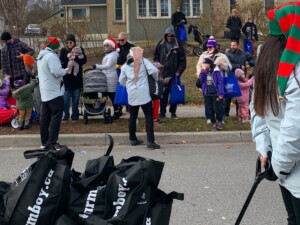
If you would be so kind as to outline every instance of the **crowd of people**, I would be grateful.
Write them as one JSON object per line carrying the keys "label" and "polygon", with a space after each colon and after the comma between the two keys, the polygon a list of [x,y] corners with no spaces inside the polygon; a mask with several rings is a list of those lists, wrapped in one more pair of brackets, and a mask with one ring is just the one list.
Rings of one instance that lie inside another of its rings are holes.
{"label": "crowd of people", "polygon": [[[206,44],[207,50],[202,53],[196,66],[196,81],[204,96],[205,116],[213,131],[223,130],[224,117],[229,116],[232,99],[224,96],[224,77],[235,76],[242,95],[236,98],[236,112],[240,122],[250,122],[249,110],[251,110],[253,137],[263,165],[267,165],[268,152],[272,151],[272,165],[279,182],[288,217],[288,225],[300,225],[300,152],[298,111],[300,103],[300,73],[299,68],[300,52],[297,46],[299,39],[297,32],[300,3],[294,2],[268,11],[270,34],[258,52],[254,42],[258,40],[257,28],[250,16],[243,27],[241,19],[234,8],[225,25],[230,31],[230,48],[221,53],[215,38],[211,35]],[[6,100],[10,94],[16,99],[18,111],[18,130],[29,129],[33,106],[37,112],[36,120],[40,123],[41,147],[47,150],[51,149],[60,150],[58,139],[61,121],[77,121],[79,117],[78,106],[83,83],[83,67],[87,60],[84,49],[77,45],[75,34],[69,34],[66,38],[65,47],[59,52],[61,42],[56,38],[47,37],[44,44],[44,49],[40,51],[36,59],[34,50],[7,32],[2,32],[1,39],[4,44],[1,54],[1,64],[4,76],[0,83],[0,109],[9,109],[9,104]],[[136,136],[136,127],[139,108],[142,108],[144,114],[148,149],[157,149],[161,146],[155,142],[154,123],[158,124],[166,116],[172,82],[183,74],[187,66],[185,51],[182,43],[178,39],[178,30],[186,24],[187,20],[180,6],[172,16],[172,26],[166,29],[153,54],[153,63],[143,56],[143,49],[128,42],[127,33],[121,32],[118,36],[118,42],[112,38],[105,39],[103,43],[103,62],[92,65],[90,69],[103,71],[107,79],[107,91],[101,94],[110,99],[113,105],[114,121],[123,115],[122,106],[114,104],[118,82],[128,90],[128,104],[126,108],[130,115],[128,123],[129,139],[132,146],[142,145],[143,141]],[[163,83],[164,87],[161,99],[153,100],[150,95],[148,80],[150,76]],[[241,49],[239,43],[242,32],[252,44],[252,52]],[[168,111],[172,119],[177,119],[177,104],[170,104]],[[254,73],[249,76],[248,67],[254,67]],[[91,97],[97,98],[99,93],[92,93]],[[251,97],[253,84],[254,88],[252,102]]]}

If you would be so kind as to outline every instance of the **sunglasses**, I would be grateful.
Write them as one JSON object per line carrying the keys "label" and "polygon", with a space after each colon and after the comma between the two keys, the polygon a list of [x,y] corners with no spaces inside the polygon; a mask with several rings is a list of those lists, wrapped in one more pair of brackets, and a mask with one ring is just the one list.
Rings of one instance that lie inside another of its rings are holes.
{"label": "sunglasses", "polygon": [[73,44],[75,42],[70,41],[65,42],[68,44]]}
{"label": "sunglasses", "polygon": [[118,39],[118,41],[123,42],[121,41],[125,41],[125,39]]}
{"label": "sunglasses", "polygon": [[165,35],[168,37],[175,37],[172,35]]}
{"label": "sunglasses", "polygon": [[213,46],[208,46],[210,47],[206,47],[209,49],[213,48]]}

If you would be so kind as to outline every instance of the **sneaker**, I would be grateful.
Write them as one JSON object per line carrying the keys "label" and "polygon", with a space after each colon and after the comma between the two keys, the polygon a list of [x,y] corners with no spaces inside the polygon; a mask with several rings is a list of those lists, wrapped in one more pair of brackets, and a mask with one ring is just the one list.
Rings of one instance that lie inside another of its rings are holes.
{"label": "sneaker", "polygon": [[24,129],[29,129],[30,120],[26,120],[24,125]]}
{"label": "sneaker", "polygon": [[249,120],[245,119],[247,120],[242,120],[242,123],[249,123],[251,121]]}
{"label": "sneaker", "polygon": [[178,119],[177,115],[174,113],[172,113],[171,116],[172,119]]}
{"label": "sneaker", "polygon": [[207,119],[207,124],[211,124],[211,120],[209,119]]}
{"label": "sneaker", "polygon": [[63,147],[63,145],[60,145],[60,144],[56,142],[57,143],[55,143],[51,145],[51,149],[54,150],[58,151],[62,149]]}
{"label": "sneaker", "polygon": [[46,147],[46,145],[42,145],[41,144],[40,149],[45,149]]}
{"label": "sneaker", "polygon": [[137,140],[139,139],[131,141],[131,146],[135,146],[143,144],[143,141],[141,140]]}
{"label": "sneaker", "polygon": [[222,130],[223,129],[222,124],[222,122],[217,122],[216,130],[217,129],[218,130]]}
{"label": "sneaker", "polygon": [[166,114],[164,114],[160,113],[159,116],[159,118],[166,118]]}
{"label": "sneaker", "polygon": [[154,119],[153,121],[155,126],[156,125],[162,124],[162,121],[159,119]]}
{"label": "sneaker", "polygon": [[68,118],[65,117],[61,120],[64,122],[68,121]]}
{"label": "sneaker", "polygon": [[160,149],[160,145],[159,145],[154,142],[148,142],[147,145],[148,150],[149,149],[154,149],[152,150],[156,149]]}
{"label": "sneaker", "polygon": [[217,131],[217,127],[216,124],[213,124],[212,127],[212,131],[215,132]]}

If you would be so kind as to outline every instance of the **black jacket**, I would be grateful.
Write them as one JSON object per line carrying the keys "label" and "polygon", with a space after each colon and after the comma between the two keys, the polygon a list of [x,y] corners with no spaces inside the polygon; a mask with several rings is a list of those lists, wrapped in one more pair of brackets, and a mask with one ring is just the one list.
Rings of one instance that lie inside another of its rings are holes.
{"label": "black jacket", "polygon": [[247,39],[254,40],[258,41],[257,26],[252,22],[253,23],[247,22],[243,25],[242,31],[245,35]]}
{"label": "black jacket", "polygon": [[241,35],[242,22],[240,18],[240,17],[237,16],[237,17],[230,16],[227,21],[226,26],[230,31],[230,38],[233,39],[239,39]]}
{"label": "black jacket", "polygon": [[118,42],[119,50],[120,48],[119,55],[117,62],[118,65],[123,65],[127,60],[127,56],[131,47],[132,47],[136,46],[128,42],[127,41],[125,45],[120,45]]}
{"label": "black jacket", "polygon": [[154,55],[154,62],[158,62],[164,66],[164,68],[162,74],[163,78],[170,77],[175,77],[177,71],[180,75],[182,75],[182,74],[186,68],[186,58],[184,50],[182,44],[175,38],[173,46],[169,52],[168,51],[166,46],[166,42],[165,38],[160,41],[156,47]]}
{"label": "black jacket", "polygon": [[[76,56],[74,60],[79,64],[79,71],[76,77],[73,74],[73,70],[71,74],[67,74],[63,77],[65,88],[66,90],[70,90],[81,89],[83,86],[83,70],[82,65],[84,65],[87,61],[87,59],[83,48],[81,48],[84,58],[80,59]],[[70,50],[64,47],[64,48],[61,49],[60,58],[62,65],[63,68],[67,68],[68,63],[69,59],[68,60],[67,54],[71,52],[71,48]]]}
{"label": "black jacket", "polygon": [[171,22],[175,29],[177,29],[181,24],[182,26],[182,22],[180,21],[185,20],[184,24],[187,24],[187,20],[185,14],[184,14],[181,12],[176,12],[172,14],[172,17]]}
{"label": "black jacket", "polygon": [[243,51],[245,50],[239,49],[235,52],[231,50],[230,49],[227,53],[226,51],[226,56],[227,56],[232,66],[232,70],[231,70],[234,74],[234,72],[237,68],[241,68],[242,66],[246,66],[246,62],[248,62],[251,67],[255,66],[255,57],[248,52]]}

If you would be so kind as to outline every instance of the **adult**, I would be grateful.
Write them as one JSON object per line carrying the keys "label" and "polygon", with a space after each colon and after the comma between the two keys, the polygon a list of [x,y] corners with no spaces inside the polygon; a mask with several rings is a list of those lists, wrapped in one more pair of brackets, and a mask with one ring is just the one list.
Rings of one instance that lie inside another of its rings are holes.
{"label": "adult", "polygon": [[6,45],[2,48],[1,55],[1,64],[3,72],[3,74],[10,75],[10,83],[13,88],[14,86],[13,84],[15,80],[24,80],[25,84],[29,83],[30,78],[29,77],[26,72],[24,64],[23,59],[22,60],[24,54],[34,55],[35,51],[26,44],[22,42],[17,38],[12,38],[11,34],[6,31],[1,34],[1,41]]}
{"label": "adult", "polygon": [[232,9],[231,14],[228,18],[227,20],[226,27],[227,28],[230,30],[229,38],[232,40],[236,40],[238,43],[241,35],[242,22],[241,19],[237,14],[237,9]]}
{"label": "adult", "polygon": [[130,48],[136,46],[128,42],[128,35],[124,32],[120,32],[118,36],[118,42],[119,52],[119,56],[117,62],[117,68],[121,68],[122,65],[126,63],[127,59],[127,56],[129,53]]}
{"label": "adult", "polygon": [[[232,66],[231,72],[234,74],[236,69],[242,69],[247,75],[247,67],[246,63],[248,62],[248,65],[252,67],[255,65],[255,57],[248,52],[246,52],[242,49],[240,48],[238,43],[236,40],[232,40],[231,42],[230,49],[226,52],[226,56],[227,56]],[[231,98],[225,98],[224,105],[224,116],[229,116],[230,110]]]}
{"label": "adult", "polygon": [[135,47],[130,50],[130,56],[127,61],[127,63],[122,66],[121,73],[119,81],[122,86],[126,86],[128,93],[128,100],[130,107],[129,134],[132,147],[143,143],[143,141],[138,139],[136,135],[136,122],[138,115],[139,108],[141,107],[144,113],[146,121],[147,143],[147,148],[152,149],[159,149],[161,146],[155,143],[154,134],[154,128],[152,106],[152,100],[149,93],[148,74],[152,76],[156,81],[158,78],[158,69],[147,59],[143,58],[143,49],[139,47]]}
{"label": "adult", "polygon": [[[253,53],[251,54],[255,55],[255,41],[258,41],[258,34],[257,27],[252,18],[249,16],[247,21],[242,28],[242,32],[245,36],[245,41],[247,40],[251,42],[252,44],[252,52],[249,53]],[[245,44],[244,45],[245,47]]]}
{"label": "adult", "polygon": [[51,37],[47,37],[44,44],[44,49],[40,51],[40,52],[37,58],[37,63],[39,78],[39,84],[41,96],[42,103],[41,104],[41,114],[40,129],[42,148],[59,150],[61,147],[57,142],[63,113],[64,101],[64,97],[63,99],[65,89],[63,80],[63,76],[66,74],[67,70],[63,69],[61,65],[61,62],[57,53],[60,46],[59,40],[55,38]]}
{"label": "adult", "polygon": [[[175,36],[173,27],[168,27],[165,32],[163,39],[159,41],[158,45],[156,47],[154,55],[154,62],[159,62],[163,67],[162,76],[164,80],[164,86],[165,86],[162,98],[160,101],[160,117],[165,119],[166,115],[166,108],[167,108],[171,85],[176,76],[180,77],[184,71],[186,67],[186,56],[182,45]],[[176,111],[178,106],[175,104],[171,104],[169,110],[171,114],[171,118],[177,119]]]}
{"label": "adult", "polygon": [[[75,56],[74,61],[79,65],[79,69],[76,75],[74,73],[74,69],[68,71],[67,75],[63,77],[65,87],[64,100],[64,114],[63,121],[67,121],[70,117],[70,103],[72,100],[72,110],[71,119],[73,122],[78,121],[79,117],[79,112],[78,108],[81,90],[83,86],[83,70],[82,66],[87,62],[86,56],[82,47],[80,47],[82,53],[82,57]],[[76,39],[74,34],[68,34],[66,40],[66,46],[61,49],[60,55],[60,59],[63,68],[68,68],[68,62],[73,59],[69,59],[68,55],[76,45]]]}
{"label": "adult", "polygon": [[298,27],[297,27],[300,9],[300,2],[292,2],[279,6],[272,10],[268,11],[270,33],[263,45],[260,52],[255,69],[254,100],[251,109],[251,118],[252,133],[256,145],[256,149],[259,153],[262,164],[266,165],[268,152],[272,150],[272,155],[271,164],[277,177],[288,217],[288,225],[300,225],[300,144],[299,140],[300,126],[299,114],[300,96],[300,52],[295,43],[299,42]]}
{"label": "adult", "polygon": [[185,15],[186,14],[182,13],[182,7],[180,6],[178,6],[176,12],[172,14],[171,23],[173,25],[175,33],[176,38],[178,38],[178,34],[179,28],[183,26],[183,28],[186,23],[187,25],[187,20]]}
{"label": "adult", "polygon": [[[208,40],[206,46],[208,51],[204,51],[200,56],[198,62],[196,66],[196,74],[197,78],[199,78],[201,69],[203,67],[203,63],[205,58],[209,58],[213,60],[214,64],[218,67],[222,74],[226,74],[228,72],[228,68],[230,71],[232,67],[230,62],[229,61],[229,60],[225,54],[221,53],[217,47],[217,43],[214,37],[210,36]],[[207,124],[210,124],[211,122],[210,118],[206,105],[205,106],[205,116],[207,120]],[[223,120],[223,114],[221,119]],[[221,103],[223,104],[223,100]],[[218,127],[221,128],[221,126]]]}
{"label": "adult", "polygon": [[[105,74],[107,78],[107,92],[102,94],[104,95],[102,96],[108,96],[110,99],[112,103],[114,102],[115,95],[116,91],[116,88],[118,80],[118,76],[116,70],[116,66],[118,58],[118,51],[117,53],[118,45],[114,38],[106,38],[103,43],[104,51],[104,57],[102,61],[102,64],[98,64],[92,65],[92,69],[102,70]],[[114,114],[112,118],[117,119],[121,116],[122,112],[120,112],[120,110],[119,106],[113,104],[114,109]]]}

